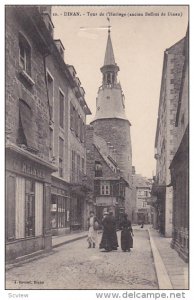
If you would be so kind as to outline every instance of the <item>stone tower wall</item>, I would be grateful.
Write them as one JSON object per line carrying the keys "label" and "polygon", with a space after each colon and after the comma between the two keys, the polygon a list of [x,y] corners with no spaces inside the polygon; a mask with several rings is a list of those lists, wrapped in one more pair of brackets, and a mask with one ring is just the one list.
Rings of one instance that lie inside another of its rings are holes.
{"label": "stone tower wall", "polygon": [[95,133],[103,138],[108,142],[110,142],[117,151],[116,153],[117,161],[119,167],[122,173],[122,175],[129,184],[129,186],[126,190],[126,195],[125,208],[130,218],[131,216],[132,189],[132,151],[131,147],[130,128],[130,124],[127,120],[112,118],[107,119],[99,119],[92,122],[94,129]]}

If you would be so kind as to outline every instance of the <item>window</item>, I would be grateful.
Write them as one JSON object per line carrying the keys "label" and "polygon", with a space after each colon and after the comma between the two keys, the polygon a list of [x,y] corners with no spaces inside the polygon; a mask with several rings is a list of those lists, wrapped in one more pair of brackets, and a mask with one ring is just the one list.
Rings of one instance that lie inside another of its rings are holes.
{"label": "window", "polygon": [[85,161],[83,157],[82,160],[82,173],[85,174]]}
{"label": "window", "polygon": [[100,162],[96,161],[95,162],[95,177],[102,177],[102,166]]}
{"label": "window", "polygon": [[50,116],[52,120],[53,118],[53,104],[54,90],[54,86],[53,79],[47,71],[47,86],[48,90],[49,104]]}
{"label": "window", "polygon": [[35,137],[35,133],[33,121],[33,117],[31,109],[27,103],[21,99],[19,99],[19,123],[17,139],[17,143],[20,145],[25,145],[28,151],[36,151],[37,153],[37,149]]}
{"label": "window", "polygon": [[74,117],[75,131],[76,136],[78,137],[78,132],[79,124],[78,117],[79,119],[78,114],[78,113],[75,109],[74,113]]}
{"label": "window", "polygon": [[59,103],[60,101],[59,106],[59,123],[60,127],[64,128],[64,96],[60,90],[59,93]]}
{"label": "window", "polygon": [[22,68],[27,74],[31,76],[31,48],[28,42],[22,34],[19,34],[19,63]]}
{"label": "window", "polygon": [[75,152],[76,151],[72,150],[72,162],[71,173],[72,181],[75,182]]}
{"label": "window", "polygon": [[75,109],[72,103],[70,103],[70,129],[73,130],[74,130],[74,111]]}
{"label": "window", "polygon": [[63,177],[63,155],[64,141],[63,139],[59,137],[59,176],[62,177]]}
{"label": "window", "polygon": [[145,208],[147,207],[147,202],[145,201],[142,202],[142,207]]}
{"label": "window", "polygon": [[110,195],[110,182],[108,181],[101,181],[101,195]]}
{"label": "window", "polygon": [[125,187],[123,183],[120,183],[119,186],[120,192],[120,196],[125,197]]}
{"label": "window", "polygon": [[78,113],[78,137],[80,140],[81,142],[81,133],[82,127],[81,129],[82,121],[80,116]]}
{"label": "window", "polygon": [[79,123],[80,137],[80,141],[83,142],[83,122],[81,118],[79,119]]}
{"label": "window", "polygon": [[147,198],[148,196],[148,191],[144,191],[144,194]]}
{"label": "window", "polygon": [[50,126],[49,131],[49,157],[52,158],[53,156],[53,130]]}
{"label": "window", "polygon": [[83,129],[83,144],[85,142],[85,138],[86,130],[85,123],[83,121],[82,131]]}
{"label": "window", "polygon": [[81,168],[80,163],[80,156],[78,153],[77,158],[77,181],[81,180],[80,179],[80,166]]}

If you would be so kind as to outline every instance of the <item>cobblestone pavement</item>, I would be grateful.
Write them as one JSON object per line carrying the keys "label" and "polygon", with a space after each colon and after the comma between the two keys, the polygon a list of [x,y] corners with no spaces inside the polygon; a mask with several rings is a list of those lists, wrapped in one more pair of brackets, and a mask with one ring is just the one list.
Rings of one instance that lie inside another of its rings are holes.
{"label": "cobblestone pavement", "polygon": [[[105,252],[101,251],[97,248],[93,249],[87,249],[86,238],[60,247],[53,250],[52,254],[28,263],[23,264],[7,271],[6,276],[6,288],[9,289],[158,289],[158,287],[152,255],[149,240],[148,232],[141,230],[134,230],[134,247],[131,252],[122,252],[120,246],[117,251],[109,252]],[[118,238],[120,244],[120,232],[117,232]],[[99,234],[99,241],[101,237]]]}

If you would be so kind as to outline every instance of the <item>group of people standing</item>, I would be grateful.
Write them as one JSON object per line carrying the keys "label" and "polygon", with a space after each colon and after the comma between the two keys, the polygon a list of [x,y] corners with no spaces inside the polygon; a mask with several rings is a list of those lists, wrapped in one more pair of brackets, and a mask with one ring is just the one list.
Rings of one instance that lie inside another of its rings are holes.
{"label": "group of people standing", "polygon": [[[100,241],[99,247],[100,249],[104,249],[109,252],[110,251],[115,250],[119,247],[118,242],[116,230],[116,221],[114,217],[112,212],[105,212],[103,218],[101,222],[103,231],[102,236],[101,243]],[[127,214],[124,214],[123,219],[123,220],[120,225],[121,229],[121,248],[124,252],[129,251],[132,247],[133,249],[133,230],[131,225],[131,221],[128,218]],[[89,227],[87,240],[89,245],[88,248],[94,248],[97,244],[98,231],[100,222],[99,221],[95,215],[93,211],[90,212],[90,216],[88,219],[88,227]]]}

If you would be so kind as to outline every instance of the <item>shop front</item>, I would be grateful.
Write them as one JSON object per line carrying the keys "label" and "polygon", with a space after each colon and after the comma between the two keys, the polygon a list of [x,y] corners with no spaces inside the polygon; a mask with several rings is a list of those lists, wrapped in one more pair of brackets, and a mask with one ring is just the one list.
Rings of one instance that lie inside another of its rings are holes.
{"label": "shop front", "polygon": [[49,207],[50,201],[51,179],[51,172],[57,170],[52,165],[25,150],[11,144],[6,147],[6,261],[13,261],[23,256],[40,251],[47,251],[51,249],[52,245],[50,225],[50,211]]}
{"label": "shop front", "polygon": [[89,198],[89,193],[91,193],[91,187],[85,185],[73,184],[71,186],[71,192],[70,213],[70,227],[72,231],[79,230],[86,230],[88,227],[87,220],[89,216],[89,212],[90,202],[88,202]]}
{"label": "shop front", "polygon": [[68,183],[67,183],[61,179],[57,178],[53,175],[52,177],[51,198],[51,221],[52,235],[58,235],[65,234],[70,232],[70,194],[69,187]]}

